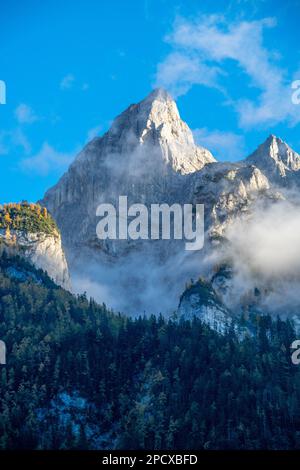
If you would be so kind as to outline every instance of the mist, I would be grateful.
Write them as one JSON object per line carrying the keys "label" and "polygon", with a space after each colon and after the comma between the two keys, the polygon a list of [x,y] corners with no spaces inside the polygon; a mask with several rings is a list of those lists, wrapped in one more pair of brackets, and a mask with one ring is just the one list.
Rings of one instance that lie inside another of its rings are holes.
{"label": "mist", "polygon": [[86,263],[87,256],[72,263],[72,284],[75,292],[86,292],[97,301],[106,305],[116,311],[132,316],[157,314],[161,313],[165,316],[170,316],[177,309],[180,296],[185,289],[186,284],[192,277],[196,278],[199,273],[199,253],[184,251],[183,242],[177,243],[178,251],[171,248],[168,259],[166,255],[163,260],[157,253],[162,253],[161,246],[156,253],[154,244],[159,245],[164,244],[167,251],[173,243],[166,241],[160,241],[148,240],[140,244],[143,248],[135,247],[133,252],[110,263],[106,260],[94,260]]}
{"label": "mist", "polygon": [[286,200],[282,200],[267,206],[257,204],[252,215],[246,219],[237,219],[230,224],[225,234],[227,241],[221,248],[208,256],[208,260],[212,265],[220,263],[229,263],[233,269],[233,275],[230,285],[229,293],[226,300],[233,307],[238,304],[243,296],[257,288],[263,292],[262,306],[272,313],[280,311],[297,309],[300,304],[299,296],[300,282],[300,205],[291,203]]}

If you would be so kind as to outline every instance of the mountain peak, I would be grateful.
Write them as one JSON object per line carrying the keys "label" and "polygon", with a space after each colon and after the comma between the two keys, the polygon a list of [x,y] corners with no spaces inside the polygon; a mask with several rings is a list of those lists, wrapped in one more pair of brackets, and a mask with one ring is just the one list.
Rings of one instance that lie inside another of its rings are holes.
{"label": "mountain peak", "polygon": [[171,121],[175,122],[180,120],[180,117],[177,106],[175,102],[167,91],[161,88],[157,88],[152,91],[142,100],[136,104],[132,104],[114,120],[113,125],[111,130],[114,132],[120,128],[131,126],[139,132],[148,127],[152,127],[156,128]]}
{"label": "mountain peak", "polygon": [[285,144],[285,142],[279,137],[273,134],[270,134],[263,144],[268,145],[278,144],[282,143]]}
{"label": "mountain peak", "polygon": [[276,180],[287,177],[287,175],[296,172],[300,169],[300,155],[291,149],[289,145],[280,138],[272,134],[244,161],[249,164],[253,164],[259,168],[270,180]]}
{"label": "mountain peak", "polygon": [[109,139],[111,143],[113,142],[116,148],[120,148],[119,142],[121,144],[123,154],[127,145],[126,153],[131,153],[134,147],[145,148],[150,156],[152,150],[159,149],[162,156],[162,161],[171,166],[176,171],[184,174],[193,172],[200,169],[207,163],[215,162],[215,160],[209,151],[196,145],[194,141],[193,135],[186,123],[182,121],[176,104],[168,92],[163,89],[159,88],[154,90],[144,99],[138,103],[130,105],[126,110],[117,117],[108,133]]}

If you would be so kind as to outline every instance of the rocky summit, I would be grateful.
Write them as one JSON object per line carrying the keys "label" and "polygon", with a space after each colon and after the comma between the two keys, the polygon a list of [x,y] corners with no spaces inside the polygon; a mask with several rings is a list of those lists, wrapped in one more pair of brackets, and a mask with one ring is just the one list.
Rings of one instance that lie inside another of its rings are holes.
{"label": "rocky summit", "polygon": [[270,135],[263,144],[258,147],[256,151],[246,158],[245,163],[254,165],[260,169],[273,183],[285,186],[292,183],[299,184],[300,178],[298,172],[300,169],[300,155],[292,150],[286,143],[279,138],[273,135]]}
{"label": "rocky summit", "polygon": [[[165,90],[157,89],[139,103],[131,105],[115,119],[110,129],[101,137],[97,137],[86,145],[56,185],[48,190],[41,202],[53,216],[60,229],[75,291],[84,291],[114,308],[130,314],[153,313],[172,314],[177,308],[179,298],[188,279],[205,275],[210,281],[221,265],[232,269],[232,277],[224,279],[222,292],[217,289],[218,303],[213,307],[201,304],[201,289],[182,298],[178,312],[187,312],[189,319],[194,313],[212,325],[217,311],[217,330],[222,331],[221,320],[229,312],[240,311],[246,303],[250,309],[254,304],[273,312],[268,295],[278,288],[281,298],[284,292],[282,285],[272,283],[272,275],[267,278],[256,271],[256,265],[251,272],[242,273],[237,260],[242,258],[244,265],[248,265],[249,252],[242,253],[241,246],[249,247],[242,240],[237,247],[238,221],[243,220],[245,226],[255,220],[256,228],[260,226],[259,220],[269,220],[264,215],[274,207],[287,203],[298,206],[287,190],[297,186],[300,179],[300,157],[282,140],[272,135],[253,153],[242,161],[234,163],[217,162],[210,151],[196,144],[190,129],[181,119],[175,102]],[[205,248],[199,252],[187,253],[181,240],[99,240],[96,235],[97,218],[96,211],[99,204],[108,202],[116,206],[119,196],[128,196],[128,204],[142,203],[148,206],[155,203],[205,204]],[[264,295],[267,291],[268,303]]]}

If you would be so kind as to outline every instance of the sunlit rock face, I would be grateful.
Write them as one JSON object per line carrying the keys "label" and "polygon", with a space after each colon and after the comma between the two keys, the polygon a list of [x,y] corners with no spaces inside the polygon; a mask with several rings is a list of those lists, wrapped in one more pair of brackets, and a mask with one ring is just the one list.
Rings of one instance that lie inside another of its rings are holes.
{"label": "sunlit rock face", "polygon": [[12,231],[8,240],[5,230],[1,230],[0,233],[1,249],[7,251],[12,254],[16,254],[30,261],[36,268],[44,270],[55,283],[70,291],[71,287],[69,273],[65,255],[62,246],[60,234],[56,231],[51,234],[40,232]]}
{"label": "sunlit rock face", "polygon": [[300,155],[291,149],[288,144],[287,144],[279,138],[271,134],[262,145],[258,146],[257,150],[243,161],[247,164],[253,164],[257,167],[268,177],[271,182],[284,186],[294,184],[300,185],[300,173],[298,174],[300,167]]}

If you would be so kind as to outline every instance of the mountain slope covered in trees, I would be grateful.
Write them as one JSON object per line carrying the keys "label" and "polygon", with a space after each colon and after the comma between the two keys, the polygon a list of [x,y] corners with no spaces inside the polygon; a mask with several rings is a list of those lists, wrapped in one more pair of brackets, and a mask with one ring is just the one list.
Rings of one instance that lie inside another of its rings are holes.
{"label": "mountain slope covered in trees", "polygon": [[233,327],[223,335],[219,335],[198,319],[182,322],[169,321],[155,317],[131,319],[114,313],[84,296],[76,297],[54,284],[46,274],[35,269],[23,259],[3,255],[0,259],[0,339],[5,341],[7,346],[7,365],[1,367],[0,412],[0,449],[86,449],[90,448],[153,449],[287,449],[300,448],[300,369],[291,364],[289,347],[295,336],[292,325],[288,322],[254,315],[248,320],[252,325],[254,334],[241,341],[235,336]]}

